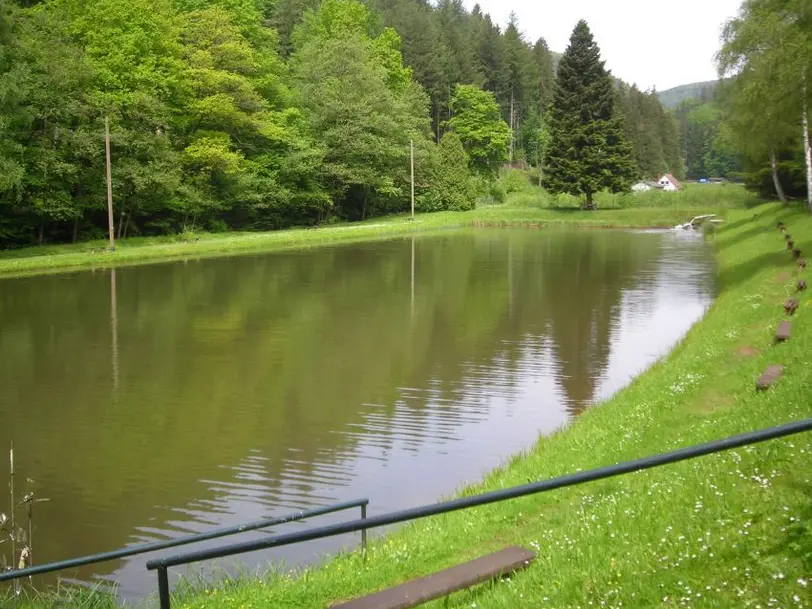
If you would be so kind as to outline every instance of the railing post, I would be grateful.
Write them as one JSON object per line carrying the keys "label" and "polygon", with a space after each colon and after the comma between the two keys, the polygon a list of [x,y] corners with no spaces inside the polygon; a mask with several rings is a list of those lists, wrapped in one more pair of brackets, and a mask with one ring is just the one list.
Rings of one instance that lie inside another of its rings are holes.
{"label": "railing post", "polygon": [[170,599],[168,579],[168,569],[165,565],[158,568],[158,583],[159,591],[160,609],[170,609]]}
{"label": "railing post", "polygon": [[[365,562],[367,555],[367,529],[363,528],[361,531],[362,551],[362,556]],[[363,503],[361,506],[361,519],[366,521],[367,515],[367,504]]]}

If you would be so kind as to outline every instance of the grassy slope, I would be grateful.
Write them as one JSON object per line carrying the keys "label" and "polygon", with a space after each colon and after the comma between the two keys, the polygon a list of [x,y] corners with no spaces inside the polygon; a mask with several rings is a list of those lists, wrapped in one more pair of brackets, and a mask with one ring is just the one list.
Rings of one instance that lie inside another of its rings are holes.
{"label": "grassy slope", "polygon": [[[511,544],[537,548],[540,557],[529,569],[506,581],[452,595],[449,607],[505,607],[809,607],[812,602],[812,437],[808,434],[641,473],[417,522],[373,544],[366,565],[356,553],[340,556],[300,577],[286,575],[229,584],[178,600],[185,609],[292,607],[323,607],[334,601],[368,593]],[[463,493],[494,489],[630,459],[812,415],[809,398],[812,376],[808,354],[812,348],[812,295],[803,295],[790,343],[774,346],[772,339],[786,297],[794,292],[797,271],[774,224],[782,218],[801,247],[812,254],[812,221],[806,215],[769,205],[753,210],[730,211],[728,225],[715,236],[722,293],[706,317],[671,355],[608,402],[585,413],[573,427],[542,440],[527,452]],[[786,364],[786,376],[772,391],[756,394],[753,381],[768,363]],[[442,607],[442,600],[426,607]]]}
{"label": "grassy slope", "polygon": [[522,190],[511,195],[506,205],[485,207],[472,212],[448,212],[419,215],[414,223],[404,216],[379,218],[364,222],[312,229],[302,229],[256,233],[232,233],[199,234],[199,242],[193,239],[186,242],[179,236],[128,239],[120,241],[115,252],[106,252],[106,241],[32,247],[18,250],[0,251],[0,277],[18,276],[165,261],[250,253],[388,238],[419,231],[428,231],[479,224],[506,223],[555,225],[559,223],[630,228],[671,227],[701,213],[723,212],[728,206],[747,204],[751,197],[740,187],[699,187],[680,193],[651,192],[638,195],[603,195],[597,200],[602,209],[596,212],[582,212],[574,208],[578,202],[574,197],[551,198],[540,189],[528,186],[526,180]]}

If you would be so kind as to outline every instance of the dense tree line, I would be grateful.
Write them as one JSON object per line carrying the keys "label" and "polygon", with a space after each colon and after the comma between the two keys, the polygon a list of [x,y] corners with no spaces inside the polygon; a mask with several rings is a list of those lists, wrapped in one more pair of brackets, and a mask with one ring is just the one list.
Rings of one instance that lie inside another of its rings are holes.
{"label": "dense tree line", "polygon": [[776,195],[784,201],[790,196],[807,197],[812,212],[812,150],[810,146],[808,106],[812,97],[808,80],[812,63],[812,0],[745,0],[737,18],[729,23],[724,32],[724,45],[719,55],[720,74],[728,77],[721,97],[729,116],[725,126],[730,144],[741,153],[745,179],[749,185],[765,194]]}
{"label": "dense tree line", "polygon": [[[543,40],[526,40],[514,15],[503,30],[477,7],[468,12],[460,0],[366,0],[47,0],[40,2],[6,0],[0,7],[0,247],[98,237],[107,233],[104,122],[110,120],[115,230],[119,237],[194,229],[268,229],[405,211],[409,204],[409,149],[414,142],[418,209],[468,209],[505,162],[544,166],[551,143],[550,107],[556,83],[554,55]],[[679,172],[669,120],[652,96],[620,85],[615,87],[615,107],[634,150],[637,175],[652,176],[664,170]]]}

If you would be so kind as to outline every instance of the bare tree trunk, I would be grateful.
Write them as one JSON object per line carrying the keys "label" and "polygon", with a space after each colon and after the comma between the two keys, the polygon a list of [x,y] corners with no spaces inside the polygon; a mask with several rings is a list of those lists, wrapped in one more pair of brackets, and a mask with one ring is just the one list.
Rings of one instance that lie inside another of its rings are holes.
{"label": "bare tree trunk", "polygon": [[39,227],[38,242],[41,245],[43,243],[44,237],[44,222],[42,222]]}
{"label": "bare tree trunk", "polygon": [[126,213],[122,210],[120,214],[117,233],[117,239],[121,239],[122,237],[122,233],[125,214]]}
{"label": "bare tree trunk", "polygon": [[772,173],[773,180],[777,195],[779,199],[783,204],[787,204],[787,199],[780,181],[778,173],[776,156],[774,149],[770,149],[770,158]]}

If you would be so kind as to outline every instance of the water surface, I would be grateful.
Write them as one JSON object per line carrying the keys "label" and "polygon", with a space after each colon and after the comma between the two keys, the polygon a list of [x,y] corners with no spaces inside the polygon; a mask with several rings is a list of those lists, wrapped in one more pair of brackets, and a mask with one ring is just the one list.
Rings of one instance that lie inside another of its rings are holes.
{"label": "water surface", "polygon": [[[371,514],[431,502],[472,481],[619,388],[672,347],[707,308],[714,293],[712,256],[702,240],[669,232],[494,230],[460,231],[376,243],[0,281],[0,447],[15,442],[19,490],[27,477],[36,481],[36,493],[51,500],[35,507],[35,561],[46,562],[368,496]],[[125,597],[154,591],[154,578],[144,571],[144,561],[153,555],[74,571],[65,575],[118,582]],[[244,557],[249,567],[270,559],[300,564],[358,539],[348,536]],[[354,512],[312,521],[326,523],[358,515]],[[306,527],[301,523],[276,528],[276,532]]]}

